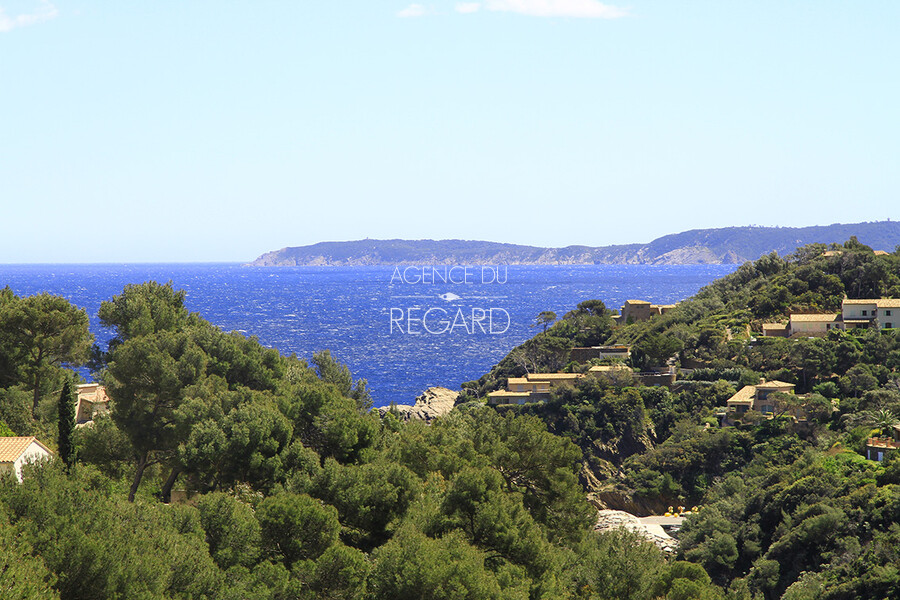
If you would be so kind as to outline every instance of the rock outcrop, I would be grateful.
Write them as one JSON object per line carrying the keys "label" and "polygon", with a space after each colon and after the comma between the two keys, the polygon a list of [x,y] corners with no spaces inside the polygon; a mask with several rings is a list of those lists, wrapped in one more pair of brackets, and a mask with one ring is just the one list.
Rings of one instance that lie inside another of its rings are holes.
{"label": "rock outcrop", "polygon": [[617,489],[608,484],[594,491],[590,491],[587,495],[589,502],[595,507],[601,510],[609,509],[623,511],[640,516],[644,516],[663,513],[668,505],[663,498],[655,500],[636,498],[633,493]]}
{"label": "rock outcrop", "polygon": [[666,553],[674,553],[677,549],[678,541],[667,534],[660,525],[642,523],[640,519],[627,512],[615,510],[599,510],[597,522],[594,527],[595,531],[607,531],[622,528],[638,534],[652,542]]}
{"label": "rock outcrop", "polygon": [[[393,407],[399,414],[402,421],[414,420],[424,420],[427,424],[436,418],[446,414],[452,410],[460,393],[443,387],[430,387],[424,393],[417,397],[414,405],[394,405]],[[380,407],[379,411],[383,413],[389,411],[392,407]]]}

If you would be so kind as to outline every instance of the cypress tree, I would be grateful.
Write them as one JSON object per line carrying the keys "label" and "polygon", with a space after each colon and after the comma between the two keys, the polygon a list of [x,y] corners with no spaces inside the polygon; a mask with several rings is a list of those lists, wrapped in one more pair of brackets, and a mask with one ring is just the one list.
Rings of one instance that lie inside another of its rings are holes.
{"label": "cypress tree", "polygon": [[71,467],[75,459],[75,452],[73,436],[75,427],[75,401],[70,381],[66,380],[61,391],[58,406],[58,452],[67,469]]}

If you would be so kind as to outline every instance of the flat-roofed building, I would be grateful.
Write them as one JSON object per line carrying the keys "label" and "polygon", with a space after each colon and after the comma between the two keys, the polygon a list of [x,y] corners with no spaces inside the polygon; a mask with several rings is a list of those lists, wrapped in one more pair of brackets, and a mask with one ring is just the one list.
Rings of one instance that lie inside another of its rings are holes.
{"label": "flat-roofed building", "polygon": [[530,380],[526,377],[510,377],[507,382],[507,390],[511,392],[542,393],[549,393],[550,384],[548,381]]}
{"label": "flat-roofed building", "polygon": [[891,451],[900,449],[900,426],[894,425],[891,429],[892,437],[876,437],[868,438],[866,445],[866,457],[870,460],[874,460],[880,462],[884,460],[886,454]]}
{"label": "flat-roofed building", "polygon": [[651,302],[643,300],[626,300],[622,307],[620,314],[613,317],[617,325],[624,325],[633,322],[644,321],[659,315],[665,314],[675,308],[678,304],[652,304]]}
{"label": "flat-roofed building", "polygon": [[608,365],[598,365],[590,367],[588,372],[591,374],[604,374],[626,372],[632,372],[633,370],[625,364],[619,363]]}
{"label": "flat-roofed building", "polygon": [[578,379],[579,379],[585,376],[580,373],[558,373],[531,373],[526,375],[526,379],[530,382],[547,382],[552,386],[561,384],[562,383],[573,383]]}
{"label": "flat-roofed building", "polygon": [[593,359],[614,359],[627,360],[631,355],[631,346],[625,345],[612,345],[608,346],[576,347],[570,351],[570,360],[581,363],[586,363]]}
{"label": "flat-roofed building", "polygon": [[492,405],[505,404],[523,404],[546,400],[543,398],[539,398],[538,395],[534,395],[529,392],[515,392],[504,390],[497,390],[488,394],[488,404]]}
{"label": "flat-roofed building", "polygon": [[868,438],[866,445],[866,458],[879,462],[883,461],[886,454],[891,451],[900,449],[900,441],[887,438]]}
{"label": "flat-roofed building", "polygon": [[506,389],[488,393],[488,404],[494,405],[499,404],[523,404],[531,402],[539,402],[549,400],[551,388],[567,383],[571,384],[584,377],[582,373],[530,373],[523,377],[508,377]]}

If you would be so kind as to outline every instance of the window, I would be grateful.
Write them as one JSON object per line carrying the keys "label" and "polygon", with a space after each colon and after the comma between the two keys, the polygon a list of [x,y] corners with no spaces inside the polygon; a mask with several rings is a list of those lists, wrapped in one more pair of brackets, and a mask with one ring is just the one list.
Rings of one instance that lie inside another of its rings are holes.
{"label": "window", "polygon": [[885,329],[891,329],[892,327],[892,323],[890,322],[885,323]]}
{"label": "window", "polygon": [[891,310],[885,310],[885,316],[891,316]]}
{"label": "window", "polygon": [[862,316],[867,316],[867,310],[862,310],[861,313]]}

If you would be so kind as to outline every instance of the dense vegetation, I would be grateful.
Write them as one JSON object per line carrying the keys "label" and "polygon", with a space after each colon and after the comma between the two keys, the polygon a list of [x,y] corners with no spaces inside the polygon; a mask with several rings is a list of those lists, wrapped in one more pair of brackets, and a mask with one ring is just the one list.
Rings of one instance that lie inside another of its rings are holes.
{"label": "dense vegetation", "polygon": [[[836,255],[824,256],[825,246],[808,246],[783,259],[773,254],[743,266],[661,317],[616,328],[603,301],[587,300],[558,320],[547,312],[537,319],[538,333],[478,381],[467,383],[458,408],[429,425],[371,411],[367,387],[325,351],[308,363],[263,347],[254,339],[222,332],[183,307],[184,294],[157,283],[130,286],[101,307],[100,320],[116,334],[106,349],[88,352],[91,341],[82,312],[53,297],[20,298],[0,290],[0,407],[0,433],[35,434],[71,458],[27,470],[23,484],[10,477],[0,484],[0,596],[4,598],[617,598],[839,599],[900,597],[900,457],[891,455],[881,464],[864,459],[863,446],[869,435],[889,433],[900,413],[900,338],[892,331],[830,331],[826,336],[790,339],[759,337],[761,324],[796,311],[838,310],[843,297],[900,297],[900,253],[879,256],[852,238]],[[606,343],[631,343],[637,371],[673,364],[688,368],[674,388],[643,386],[631,371],[612,371],[555,389],[548,403],[493,408],[483,405],[484,394],[527,372],[588,369],[568,361],[569,348]],[[684,523],[678,556],[666,557],[654,546],[626,532],[598,534],[592,531],[595,514],[592,503],[643,513],[699,504],[702,509]],[[807,424],[749,413],[734,427],[722,427],[715,413],[736,390],[763,377],[792,382],[810,411]],[[57,419],[67,411],[65,383],[74,377],[67,367],[89,360],[113,398],[113,413],[71,433]]]}
{"label": "dense vegetation", "polygon": [[[667,314],[613,329],[609,311],[598,301],[584,302],[546,330],[516,349],[480,380],[465,384],[467,401],[502,387],[508,377],[556,369],[585,370],[588,365],[566,364],[569,347],[608,343],[633,344],[632,366],[639,370],[670,364],[691,367],[674,388],[640,386],[629,371],[582,379],[574,386],[556,388],[549,403],[499,407],[500,413],[538,416],[553,432],[570,439],[582,449],[580,480],[596,503],[640,513],[663,511],[669,506],[702,504],[703,509],[682,528],[679,558],[702,565],[715,582],[737,594],[738,589],[767,598],[900,598],[900,564],[896,550],[900,501],[900,458],[890,453],[883,464],[864,459],[865,440],[872,435],[889,435],[900,414],[900,338],[894,330],[832,330],[822,337],[761,338],[761,323],[786,319],[791,312],[840,311],[842,298],[900,297],[900,252],[883,256],[853,239],[841,246],[810,245],[784,258],[769,254],[712,284]],[[744,385],[757,383],[760,377],[793,383],[809,413],[809,421],[799,426],[786,417],[769,419],[748,412],[735,427],[720,427],[715,410]]]}
{"label": "dense vegetation", "polygon": [[[5,434],[35,434],[69,459],[26,468],[22,484],[9,475],[0,484],[0,598],[19,598],[262,598],[647,598],[664,596],[671,590],[688,590],[695,598],[717,593],[703,568],[668,562],[654,546],[626,532],[600,535],[592,531],[594,513],[577,481],[578,449],[569,440],[551,434],[536,417],[503,415],[480,405],[457,411],[433,424],[401,423],[394,414],[371,411],[367,387],[325,351],[308,363],[261,346],[256,340],[219,330],[184,308],[184,294],[165,284],[130,285],[100,308],[100,320],[116,334],[105,350],[94,349],[92,363],[113,399],[111,414],[73,432],[56,417],[72,422],[69,366],[87,361],[90,339],[83,313],[57,297],[16,298],[8,289],[0,294],[0,330],[2,334],[0,413]],[[36,322],[56,323],[31,339],[20,324],[24,313]],[[54,349],[38,364],[31,350],[39,343]]]}

